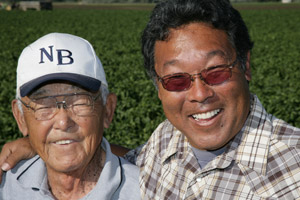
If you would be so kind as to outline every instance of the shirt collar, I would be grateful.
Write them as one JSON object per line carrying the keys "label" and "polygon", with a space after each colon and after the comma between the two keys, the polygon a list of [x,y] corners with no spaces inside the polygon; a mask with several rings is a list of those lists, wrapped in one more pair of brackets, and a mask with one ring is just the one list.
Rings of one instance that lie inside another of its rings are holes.
{"label": "shirt collar", "polygon": [[272,131],[272,123],[266,111],[259,100],[256,95],[252,95],[252,99],[251,110],[243,128],[234,139],[231,144],[231,148],[236,148],[236,162],[237,162],[252,169],[258,173],[265,175],[267,166],[267,160]]}
{"label": "shirt collar", "polygon": [[[110,199],[114,193],[120,185],[120,181],[122,180],[121,175],[121,170],[120,163],[118,157],[111,152],[110,146],[107,140],[103,137],[101,145],[106,153],[106,157],[105,164],[97,184],[94,189],[97,188],[95,192],[92,191],[84,197],[94,198],[93,197],[101,199]],[[17,179],[18,183],[22,185],[22,187],[30,189],[33,188],[37,189],[45,195],[52,196],[48,186],[47,171],[45,164],[41,158],[38,155],[33,158],[29,160],[20,162],[20,167],[17,171],[18,174]],[[12,172],[17,169],[18,168],[13,168]],[[105,185],[105,187],[102,186]]]}
{"label": "shirt collar", "polygon": [[[236,162],[248,167],[259,173],[264,175],[266,174],[267,158],[269,150],[269,146],[272,129],[272,125],[267,113],[259,100],[256,95],[251,95],[251,109],[247,119],[242,129],[235,137],[226,147],[225,153],[215,158],[205,169],[208,170],[215,167],[220,168],[227,168],[234,159]],[[162,157],[162,164],[168,160],[173,156],[178,156],[175,158],[180,159],[192,153],[191,148],[185,136],[166,119],[167,126],[171,126],[173,127],[168,129],[169,133],[162,133],[165,134],[173,134],[168,145],[166,153]]]}
{"label": "shirt collar", "polygon": [[21,165],[21,166],[18,170],[18,174],[17,179],[18,183],[22,185],[22,187],[30,189],[35,189],[39,190],[45,195],[47,195],[52,196],[49,190],[48,183],[46,166],[42,159],[37,155],[31,159],[23,162],[25,162],[25,163]]}
{"label": "shirt collar", "polygon": [[87,199],[112,199],[115,192],[116,192],[120,185],[122,181],[122,172],[120,162],[118,157],[111,152],[110,145],[107,140],[103,137],[102,142],[102,147],[106,153],[106,159],[105,164],[100,176],[97,184],[93,190],[87,195],[84,197]]}
{"label": "shirt collar", "polygon": [[171,134],[172,136],[168,145],[166,153],[163,155],[162,159],[162,163],[166,162],[168,160],[173,156],[176,154],[178,155],[178,159],[182,158],[187,151],[188,153],[188,146],[189,144],[186,137],[175,127],[167,120],[166,119],[166,123],[168,123],[167,127],[172,127],[172,129],[169,129],[170,133],[162,133],[165,134]]}

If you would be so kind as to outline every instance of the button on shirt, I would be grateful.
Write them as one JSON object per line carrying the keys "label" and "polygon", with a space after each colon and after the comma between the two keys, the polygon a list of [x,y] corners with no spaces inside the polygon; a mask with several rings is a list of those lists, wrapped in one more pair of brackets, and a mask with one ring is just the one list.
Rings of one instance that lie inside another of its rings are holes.
{"label": "button on shirt", "polygon": [[274,117],[267,113],[256,96],[252,94],[251,99],[251,110],[242,130],[225,146],[224,153],[215,157],[201,169],[186,137],[167,120],[160,124],[154,132],[138,156],[137,160],[137,164],[140,168],[140,184],[142,195],[142,199],[168,199],[172,200],[209,199],[220,200],[279,199],[291,200],[300,198],[300,129],[291,126],[285,122]]}
{"label": "button on shirt", "polygon": [[[122,158],[120,158],[111,153],[110,146],[106,139],[104,137],[101,144],[106,153],[106,159],[105,164],[98,181],[95,187],[85,196],[81,200],[140,200],[140,193],[138,180],[139,172],[138,168]],[[18,200],[22,199],[27,200],[51,200],[55,199],[49,190],[46,167],[43,161],[38,155],[33,158],[25,161],[21,161],[18,165],[4,175],[0,187],[0,200]]]}

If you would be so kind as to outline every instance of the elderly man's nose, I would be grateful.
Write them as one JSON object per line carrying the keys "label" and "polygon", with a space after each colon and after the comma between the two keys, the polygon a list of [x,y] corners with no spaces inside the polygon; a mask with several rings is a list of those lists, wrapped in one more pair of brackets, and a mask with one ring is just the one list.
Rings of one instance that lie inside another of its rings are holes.
{"label": "elderly man's nose", "polygon": [[65,108],[64,104],[61,104],[61,106],[57,108],[58,110],[55,116],[54,117],[55,122],[54,123],[54,127],[55,129],[59,129],[63,131],[65,131],[69,129],[71,125],[72,126],[76,123],[72,120],[71,116],[71,112],[67,109]]}

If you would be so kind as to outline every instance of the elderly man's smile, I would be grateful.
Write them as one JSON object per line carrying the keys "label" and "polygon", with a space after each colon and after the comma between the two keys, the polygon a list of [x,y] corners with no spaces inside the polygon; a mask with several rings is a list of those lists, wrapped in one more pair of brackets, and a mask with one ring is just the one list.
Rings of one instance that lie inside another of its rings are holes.
{"label": "elderly man's smile", "polygon": [[55,142],[54,143],[54,144],[63,145],[70,144],[76,142],[75,140],[60,140]]}

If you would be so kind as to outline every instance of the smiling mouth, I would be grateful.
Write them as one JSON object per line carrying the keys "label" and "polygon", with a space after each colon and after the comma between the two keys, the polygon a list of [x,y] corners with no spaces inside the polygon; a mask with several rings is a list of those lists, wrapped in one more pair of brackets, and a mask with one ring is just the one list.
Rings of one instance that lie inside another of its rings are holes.
{"label": "smiling mouth", "polygon": [[62,145],[69,144],[75,142],[72,140],[59,140],[61,141],[56,141],[55,144]]}
{"label": "smiling mouth", "polygon": [[208,112],[199,114],[195,114],[191,116],[197,121],[210,119],[216,116],[221,110],[222,109],[218,109]]}

